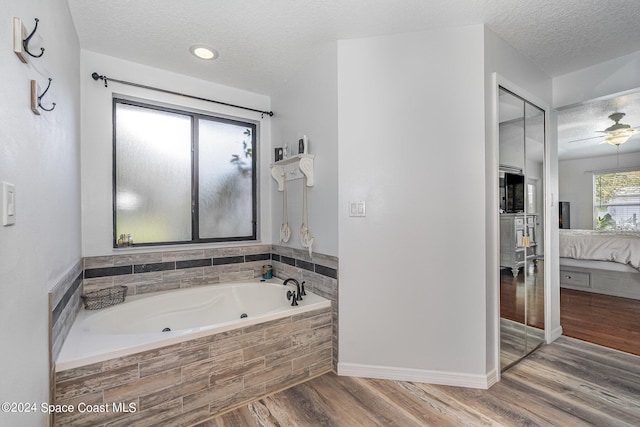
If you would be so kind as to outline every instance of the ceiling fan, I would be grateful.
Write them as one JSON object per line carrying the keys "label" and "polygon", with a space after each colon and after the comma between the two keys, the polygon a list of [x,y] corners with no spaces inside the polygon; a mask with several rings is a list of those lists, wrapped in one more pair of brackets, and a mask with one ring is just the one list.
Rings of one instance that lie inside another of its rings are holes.
{"label": "ceiling fan", "polygon": [[[617,147],[618,147],[628,141],[631,137],[639,132],[636,128],[632,128],[629,124],[620,123],[620,121],[625,115],[625,113],[617,112],[607,116],[615,123],[607,128],[603,131],[597,131],[597,132],[606,134],[603,141],[600,143],[608,143]],[[569,143],[584,141],[596,138],[601,138],[601,136],[579,139],[573,141],[569,141]]]}

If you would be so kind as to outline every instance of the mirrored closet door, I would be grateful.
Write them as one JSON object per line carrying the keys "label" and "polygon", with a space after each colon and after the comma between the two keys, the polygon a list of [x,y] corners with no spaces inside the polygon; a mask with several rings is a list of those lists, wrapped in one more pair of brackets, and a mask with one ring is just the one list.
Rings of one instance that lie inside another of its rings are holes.
{"label": "mirrored closet door", "polygon": [[543,196],[545,121],[544,110],[500,86],[499,91],[499,147],[500,159],[499,182],[500,208],[500,296],[501,370],[507,369],[529,354],[544,342],[544,287],[543,272],[544,266],[543,239]]}

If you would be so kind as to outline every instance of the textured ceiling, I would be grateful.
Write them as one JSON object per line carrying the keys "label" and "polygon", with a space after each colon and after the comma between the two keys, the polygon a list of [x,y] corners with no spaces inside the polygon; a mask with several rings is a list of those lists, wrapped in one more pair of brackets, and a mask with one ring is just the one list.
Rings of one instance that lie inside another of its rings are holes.
{"label": "textured ceiling", "polygon": [[[322,50],[323,45],[341,39],[367,37],[483,23],[551,77],[561,75],[640,50],[640,0],[183,0],[67,0],[82,48],[194,77],[267,95],[275,94],[300,64]],[[600,144],[598,138],[569,144],[569,140],[594,136],[594,130],[608,127],[607,118],[614,106],[591,106],[561,113],[559,120],[559,158],[583,157],[609,153],[613,147]],[[189,46],[200,43],[214,47],[221,55],[214,62],[195,59],[189,52]],[[626,121],[636,127],[640,123],[640,98],[637,108],[625,103]],[[640,136],[621,147],[620,151],[640,150]]]}
{"label": "textured ceiling", "polygon": [[[82,48],[246,90],[271,95],[281,86],[303,61],[315,53],[316,49],[325,43],[336,40],[484,23],[496,33],[552,77],[640,50],[640,0],[335,0],[135,0],[68,0],[69,5]],[[188,49],[195,43],[207,44],[218,50],[221,56],[215,61],[201,61],[191,56]]]}
{"label": "textured ceiling", "polygon": [[619,123],[630,125],[633,128],[640,129],[640,90],[618,96],[595,100],[558,111],[558,155],[562,160],[570,159],[629,153],[640,151],[640,134],[635,135],[617,149],[604,141],[605,135],[602,131],[615,123],[607,117],[615,112],[626,113]]}

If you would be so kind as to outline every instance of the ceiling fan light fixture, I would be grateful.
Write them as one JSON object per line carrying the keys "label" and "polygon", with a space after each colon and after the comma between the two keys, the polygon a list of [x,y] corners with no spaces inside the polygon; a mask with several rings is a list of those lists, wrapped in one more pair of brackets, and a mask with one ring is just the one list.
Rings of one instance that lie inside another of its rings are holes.
{"label": "ceiling fan light fixture", "polygon": [[616,146],[619,146],[627,142],[630,137],[630,135],[616,134],[617,135],[612,135],[605,138],[605,140],[608,144]]}
{"label": "ceiling fan light fixture", "polygon": [[619,123],[619,122],[625,115],[625,113],[615,112],[608,117],[616,123],[603,131],[609,135],[605,139],[606,142],[617,147],[625,143],[634,135],[639,132],[637,130],[632,128],[629,124]]}
{"label": "ceiling fan light fixture", "polygon": [[607,136],[605,139],[606,142],[612,145],[617,146],[621,145],[625,143],[634,135],[639,132],[634,129],[627,128],[629,129],[619,130],[611,133],[611,135]]}

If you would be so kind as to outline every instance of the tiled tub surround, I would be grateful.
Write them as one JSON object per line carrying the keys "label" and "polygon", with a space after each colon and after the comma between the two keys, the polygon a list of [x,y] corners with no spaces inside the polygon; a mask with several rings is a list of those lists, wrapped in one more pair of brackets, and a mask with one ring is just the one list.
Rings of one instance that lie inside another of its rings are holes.
{"label": "tiled tub surround", "polygon": [[203,285],[248,279],[261,276],[263,264],[272,264],[274,276],[282,279],[293,277],[300,281],[305,281],[307,289],[332,301],[333,319],[333,332],[334,370],[337,370],[338,338],[338,257],[315,253],[309,256],[308,251],[277,245],[254,245],[248,246],[166,252],[129,254],[84,258],[84,291],[88,292],[99,289],[120,285],[128,286],[128,295],[140,294]]}
{"label": "tiled tub surround", "polygon": [[337,372],[338,351],[338,257],[315,253],[310,257],[307,251],[277,245],[273,245],[271,258],[275,276],[282,279],[293,277],[300,281],[305,281],[305,288],[319,295],[332,301],[333,335],[333,369]]}
{"label": "tiled tub surround", "polygon": [[[108,412],[77,412],[56,414],[55,425],[64,426],[87,425],[97,426],[102,425],[143,426],[159,424],[177,426],[199,422],[262,396],[307,380],[332,369],[332,321],[331,308],[325,308],[208,336],[56,373],[55,403],[59,405],[100,405],[94,408],[107,408]],[[123,408],[135,408],[135,412],[116,411]]]}
{"label": "tiled tub surround", "polygon": [[284,286],[282,280],[275,278],[265,282],[261,279],[256,278],[251,280],[167,291],[158,293],[131,296],[126,302],[100,310],[80,310],[56,362],[57,371],[66,370],[203,337],[306,312],[329,307],[330,301],[309,291],[306,297],[293,307],[285,295],[296,287]]}
{"label": "tiled tub surround", "polygon": [[82,266],[82,261],[78,260],[58,281],[51,289],[48,294],[49,330],[49,403],[53,403],[55,389],[55,362],[62,348],[64,342],[72,326],[80,307],[80,296],[82,292],[82,279],[83,275]]}
{"label": "tiled tub surround", "polygon": [[141,253],[84,258],[84,292],[115,286],[123,285],[128,287],[128,295],[140,294],[203,285],[245,280],[261,276],[263,265],[270,263],[271,253],[271,245],[256,245],[249,246],[181,251]]}
{"label": "tiled tub surround", "polygon": [[337,294],[338,258],[320,254],[314,254],[312,259],[308,256],[309,252],[280,246],[264,245],[181,251],[128,254],[84,258],[84,291],[88,292],[99,289],[121,285],[128,286],[128,295],[140,294],[194,286],[251,279],[262,275],[262,265],[270,264],[274,265],[274,274],[279,278],[294,277],[308,281],[309,286],[317,286],[325,292],[318,292],[323,296],[334,301]]}
{"label": "tiled tub surround", "polygon": [[203,420],[217,413],[310,378],[337,366],[337,332],[338,258],[315,253],[311,259],[308,252],[275,245],[255,245],[250,246],[151,253],[140,253],[84,258],[83,273],[71,283],[76,292],[61,306],[75,315],[79,305],[79,290],[90,291],[118,285],[126,285],[131,295],[255,278],[262,274],[262,265],[272,264],[275,278],[293,277],[306,282],[306,288],[332,301],[332,306],[313,316],[308,314],[189,341],[56,373],[55,403],[106,403],[119,402],[136,403],[137,412],[130,414],[85,414],[83,419],[79,413],[59,415],[55,425],[101,425],[95,418],[102,416],[118,425],[155,425],[160,419],[173,425],[189,424]]}
{"label": "tiled tub surround", "polygon": [[82,292],[82,262],[78,261],[58,282],[51,290],[49,294],[50,331],[51,335],[51,357],[54,362],[57,358],[65,339],[74,321],[80,306],[80,296]]}

